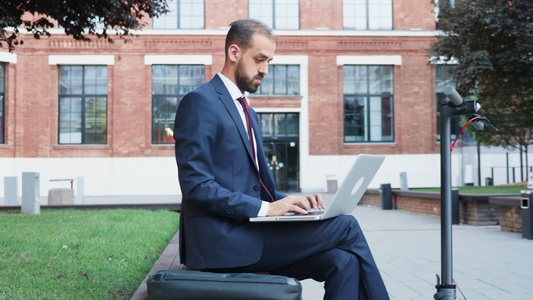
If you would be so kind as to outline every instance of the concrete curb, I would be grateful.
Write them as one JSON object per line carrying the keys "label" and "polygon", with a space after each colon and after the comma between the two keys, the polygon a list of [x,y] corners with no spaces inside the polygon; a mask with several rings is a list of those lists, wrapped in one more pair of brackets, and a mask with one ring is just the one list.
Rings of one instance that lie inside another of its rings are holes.
{"label": "concrete curb", "polygon": [[149,277],[153,275],[157,272],[161,270],[170,269],[175,269],[179,268],[180,264],[179,257],[179,230],[172,238],[167,246],[144,279],[136,291],[131,298],[131,300],[143,300],[148,299],[147,288],[146,283]]}

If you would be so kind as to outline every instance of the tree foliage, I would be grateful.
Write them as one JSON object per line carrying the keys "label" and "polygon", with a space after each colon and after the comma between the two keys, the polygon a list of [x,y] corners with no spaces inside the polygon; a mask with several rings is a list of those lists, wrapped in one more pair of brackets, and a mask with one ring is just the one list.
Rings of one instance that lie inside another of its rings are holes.
{"label": "tree foliage", "polygon": [[141,21],[144,16],[155,17],[167,12],[166,0],[0,0],[0,47],[5,42],[11,52],[18,45],[22,45],[23,41],[20,37],[20,30],[25,30],[38,40],[42,35],[50,36],[49,29],[56,27],[62,27],[66,34],[77,40],[89,40],[89,36],[106,39],[111,42],[110,30],[121,38],[132,34],[132,30],[142,29],[146,24]]}
{"label": "tree foliage", "polygon": [[432,56],[436,57],[455,58],[458,62],[456,77],[459,92],[464,95],[475,95],[482,108],[481,113],[489,119],[500,131],[496,133],[486,130],[476,132],[476,138],[487,145],[510,147],[516,147],[527,153],[527,145],[531,144],[531,128],[533,128],[533,0],[457,0],[454,8],[446,4],[441,6],[438,22],[443,33],[431,47]]}

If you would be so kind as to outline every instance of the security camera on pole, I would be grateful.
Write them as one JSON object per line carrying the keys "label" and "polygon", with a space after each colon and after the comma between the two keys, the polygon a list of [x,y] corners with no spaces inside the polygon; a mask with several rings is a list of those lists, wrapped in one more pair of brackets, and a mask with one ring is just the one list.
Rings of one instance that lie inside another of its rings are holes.
{"label": "security camera on pole", "polygon": [[452,271],[452,198],[451,173],[451,150],[450,143],[451,135],[450,118],[456,116],[465,115],[470,119],[465,126],[471,123],[476,129],[481,130],[485,125],[496,132],[497,130],[486,118],[475,114],[481,107],[474,101],[465,101],[451,85],[446,85],[443,90],[446,98],[439,103],[440,107],[440,125],[441,139],[440,143],[441,161],[441,277],[437,276],[436,294],[434,295],[434,299],[439,300],[449,300],[456,299],[456,287],[453,280]]}

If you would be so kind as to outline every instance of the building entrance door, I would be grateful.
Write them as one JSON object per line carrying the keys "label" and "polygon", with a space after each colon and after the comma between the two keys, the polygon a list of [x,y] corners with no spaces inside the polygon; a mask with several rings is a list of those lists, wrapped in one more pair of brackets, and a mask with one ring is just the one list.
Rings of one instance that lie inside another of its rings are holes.
{"label": "building entrance door", "polygon": [[298,132],[299,117],[297,113],[262,113],[258,115],[261,124],[263,139],[263,144],[268,165],[273,175],[276,184],[276,188],[281,191],[288,191],[299,192],[299,139]]}
{"label": "building entrance door", "polygon": [[265,153],[269,167],[272,173],[278,190],[283,191],[299,191],[299,165],[298,161],[299,155],[299,148],[297,142],[286,142],[279,141],[275,142],[264,142]]}

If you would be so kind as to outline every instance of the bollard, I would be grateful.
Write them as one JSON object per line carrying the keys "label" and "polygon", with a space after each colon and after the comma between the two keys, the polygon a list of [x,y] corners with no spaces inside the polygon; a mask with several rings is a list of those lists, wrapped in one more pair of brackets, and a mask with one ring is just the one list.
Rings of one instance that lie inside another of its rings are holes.
{"label": "bollard", "polygon": [[80,176],[81,177],[77,177],[76,184],[77,188],[75,202],[76,205],[80,205],[83,204],[84,200],[84,177]]}
{"label": "bollard", "polygon": [[529,190],[521,190],[521,202],[522,224],[522,237],[529,240],[533,239],[533,206],[532,208],[533,202],[533,191]]}
{"label": "bollard", "polygon": [[409,190],[407,179],[407,172],[400,172],[400,178],[401,186],[401,190]]}
{"label": "bollard", "polygon": [[4,177],[4,205],[7,206],[15,206],[19,205],[18,194],[18,178],[16,177]]}
{"label": "bollard", "polygon": [[39,173],[35,172],[22,172],[22,204],[21,209],[23,214],[40,214],[40,204],[39,200],[40,196],[40,178]]}
{"label": "bollard", "polygon": [[336,179],[334,175],[327,175],[327,193],[336,193],[338,188],[338,184]]}
{"label": "bollard", "polygon": [[393,208],[392,201],[392,193],[391,184],[381,184],[381,188],[380,188],[382,204],[382,209],[387,210],[389,210]]}

